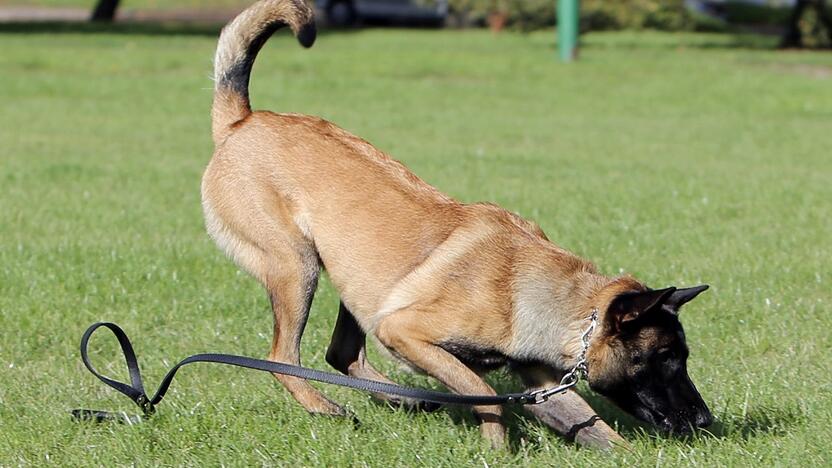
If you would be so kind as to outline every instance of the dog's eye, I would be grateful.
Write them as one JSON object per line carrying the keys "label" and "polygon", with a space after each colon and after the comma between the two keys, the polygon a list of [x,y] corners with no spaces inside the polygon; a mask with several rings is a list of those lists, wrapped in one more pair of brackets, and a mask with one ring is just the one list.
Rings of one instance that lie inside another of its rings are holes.
{"label": "dog's eye", "polygon": [[671,359],[675,356],[675,354],[673,350],[669,348],[664,348],[659,350],[656,354],[657,358],[661,361],[665,362]]}

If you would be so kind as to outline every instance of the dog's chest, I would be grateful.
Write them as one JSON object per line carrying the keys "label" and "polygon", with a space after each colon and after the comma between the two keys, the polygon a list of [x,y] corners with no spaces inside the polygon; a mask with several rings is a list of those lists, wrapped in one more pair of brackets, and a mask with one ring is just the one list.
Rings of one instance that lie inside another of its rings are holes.
{"label": "dog's chest", "polygon": [[509,357],[499,351],[478,345],[459,341],[450,341],[439,344],[440,347],[451,354],[468,367],[476,370],[485,371],[493,370],[501,367],[505,365],[510,361]]}

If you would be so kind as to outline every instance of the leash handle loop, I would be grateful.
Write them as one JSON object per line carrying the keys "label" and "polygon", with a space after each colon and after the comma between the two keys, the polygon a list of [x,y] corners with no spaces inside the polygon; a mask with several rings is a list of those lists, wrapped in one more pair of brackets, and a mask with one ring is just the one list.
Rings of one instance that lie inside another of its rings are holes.
{"label": "leash handle loop", "polygon": [[[131,343],[125,332],[117,324],[106,322],[98,322],[89,327],[82,336],[80,347],[81,357],[87,369],[100,380],[111,387],[127,396],[138,405],[147,417],[155,412],[155,408],[146,395],[136,355]],[[88,344],[93,333],[101,327],[107,327],[117,338],[126,362],[131,383],[130,385],[107,377],[98,372],[93,366],[88,356]],[[100,419],[96,415],[94,419]]]}

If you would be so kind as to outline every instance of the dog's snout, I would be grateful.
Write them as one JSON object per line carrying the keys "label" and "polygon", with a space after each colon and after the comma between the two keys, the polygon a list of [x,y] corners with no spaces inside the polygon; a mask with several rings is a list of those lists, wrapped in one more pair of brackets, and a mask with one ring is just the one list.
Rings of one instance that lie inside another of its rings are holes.
{"label": "dog's snout", "polygon": [[675,414],[675,417],[666,417],[656,422],[656,425],[665,431],[679,435],[686,435],[691,433],[697,428],[705,428],[713,424],[713,416],[707,407],[692,407],[687,410]]}

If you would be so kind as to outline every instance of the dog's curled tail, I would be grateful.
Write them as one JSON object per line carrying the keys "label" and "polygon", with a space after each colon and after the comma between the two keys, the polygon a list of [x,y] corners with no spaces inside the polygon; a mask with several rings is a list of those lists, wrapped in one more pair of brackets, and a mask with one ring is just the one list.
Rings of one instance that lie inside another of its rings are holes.
{"label": "dog's curled tail", "polygon": [[308,48],[314,43],[316,35],[313,9],[302,0],[260,0],[245,10],[224,27],[220,36],[214,61],[214,76],[215,86],[212,113],[212,132],[215,145],[220,145],[232,131],[233,124],[248,116],[251,112],[248,89],[251,70],[257,54],[268,38],[278,29],[287,25],[291,28],[301,45]]}

